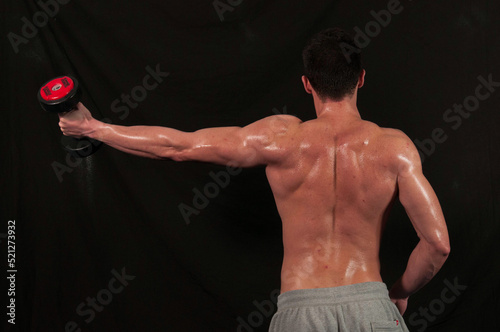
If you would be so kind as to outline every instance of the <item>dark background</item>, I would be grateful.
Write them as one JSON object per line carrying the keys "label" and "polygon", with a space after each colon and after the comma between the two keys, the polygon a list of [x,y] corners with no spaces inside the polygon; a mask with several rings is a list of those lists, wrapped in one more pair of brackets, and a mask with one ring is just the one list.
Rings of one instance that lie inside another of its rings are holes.
{"label": "dark background", "polygon": [[[57,116],[42,111],[35,97],[39,86],[56,75],[71,74],[78,78],[84,90],[83,102],[97,117],[121,125],[161,125],[189,131],[212,126],[244,125],[278,112],[293,114],[307,121],[315,116],[311,97],[303,91],[300,80],[302,72],[301,51],[308,37],[326,27],[339,26],[353,33],[375,19],[371,13],[386,9],[390,1],[345,1],[233,0],[220,19],[212,1],[70,1],[60,7],[46,25],[37,13],[43,9],[33,1],[4,0],[1,4],[2,44],[1,55],[1,190],[0,227],[2,312],[7,310],[7,222],[16,220],[16,326],[12,326],[1,312],[3,331],[63,331],[71,320],[83,331],[266,331],[274,308],[272,292],[278,289],[282,253],[280,221],[263,168],[247,169],[229,178],[231,182],[186,222],[179,210],[179,204],[193,205],[194,191],[214,182],[209,172],[226,172],[225,167],[196,163],[180,163],[142,159],[105,147],[78,164],[61,149]],[[475,93],[479,76],[500,81],[499,2],[466,0],[444,1],[402,0],[399,13],[362,48],[367,75],[366,86],[360,91],[359,108],[363,117],[385,127],[400,128],[414,140],[427,142],[423,169],[439,196],[448,224],[453,251],[442,270],[426,287],[411,297],[405,319],[411,331],[498,331],[499,293],[499,103],[500,91],[495,92],[458,125],[442,118],[447,110]],[[383,280],[390,286],[403,272],[409,255],[418,240],[401,206],[396,205],[390,218],[381,253]],[[114,271],[123,271],[136,277],[89,321],[75,310],[87,299],[105,294]],[[155,68],[170,74],[134,108],[118,111],[111,104],[141,85],[149,67]],[[12,33],[22,38],[25,21],[33,22],[34,14],[41,26],[35,31],[24,28],[28,38],[13,48]],[[443,143],[429,143],[434,129],[441,128],[447,137]]]}

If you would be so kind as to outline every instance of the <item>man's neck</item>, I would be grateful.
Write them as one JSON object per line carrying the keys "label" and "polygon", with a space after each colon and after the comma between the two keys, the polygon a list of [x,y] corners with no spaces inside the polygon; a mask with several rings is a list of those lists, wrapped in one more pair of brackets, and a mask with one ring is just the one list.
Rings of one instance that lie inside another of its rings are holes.
{"label": "man's neck", "polygon": [[333,101],[328,99],[324,101],[318,98],[315,98],[315,105],[316,113],[318,118],[334,118],[339,121],[356,118],[361,119],[356,103],[356,96],[353,96],[350,98],[347,97],[340,101]]}

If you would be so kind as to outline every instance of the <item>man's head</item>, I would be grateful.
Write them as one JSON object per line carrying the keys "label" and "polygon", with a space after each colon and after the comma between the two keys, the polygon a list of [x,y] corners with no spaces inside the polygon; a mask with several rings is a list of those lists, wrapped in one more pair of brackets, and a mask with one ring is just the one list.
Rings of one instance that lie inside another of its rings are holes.
{"label": "man's head", "polygon": [[335,101],[340,101],[347,97],[352,97],[356,90],[364,84],[364,71],[362,67],[360,53],[353,52],[346,54],[346,48],[354,49],[358,49],[352,37],[346,32],[339,28],[331,28],[322,31],[312,37],[303,51],[303,59],[305,71],[303,78],[304,85],[308,93],[312,93],[311,86],[323,103],[328,100]]}

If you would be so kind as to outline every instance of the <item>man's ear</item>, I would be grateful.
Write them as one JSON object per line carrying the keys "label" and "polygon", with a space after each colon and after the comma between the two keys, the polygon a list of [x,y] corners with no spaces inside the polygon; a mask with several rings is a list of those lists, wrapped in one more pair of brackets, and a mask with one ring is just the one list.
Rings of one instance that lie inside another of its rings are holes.
{"label": "man's ear", "polygon": [[302,80],[305,91],[309,94],[312,94],[312,87],[308,79],[304,74],[302,77]]}
{"label": "man's ear", "polygon": [[363,87],[365,80],[366,71],[363,69],[360,74],[358,82],[358,88],[359,88]]}

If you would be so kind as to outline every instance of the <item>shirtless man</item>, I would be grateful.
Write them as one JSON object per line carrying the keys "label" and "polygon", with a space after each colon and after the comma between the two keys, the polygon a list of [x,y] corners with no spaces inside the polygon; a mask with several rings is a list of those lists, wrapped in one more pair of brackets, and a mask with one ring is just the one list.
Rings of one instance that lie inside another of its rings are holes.
{"label": "shirtless man", "polygon": [[[450,251],[447,229],[438,199],[423,174],[419,155],[412,141],[399,130],[382,128],[361,118],[356,105],[358,89],[364,85],[365,72],[362,68],[359,53],[350,54],[349,62],[342,52],[342,43],[356,47],[351,37],[341,29],[328,29],[315,36],[303,52],[305,75],[302,79],[306,92],[313,96],[317,119],[304,122],[295,117],[287,115],[270,116],[244,127],[208,128],[189,133],[165,127],[112,125],[97,121],[81,103],[76,110],[60,116],[60,126],[64,135],[97,139],[119,150],[139,156],[180,161],[198,161],[243,167],[266,165],[266,173],[282,220],[284,253],[281,277],[281,293],[278,298],[278,310],[272,320],[270,331],[379,331],[408,331],[401,315],[406,311],[408,297],[425,285],[443,265]],[[380,275],[379,251],[382,233],[392,202],[399,197],[420,239],[410,256],[406,270],[389,292]]]}

